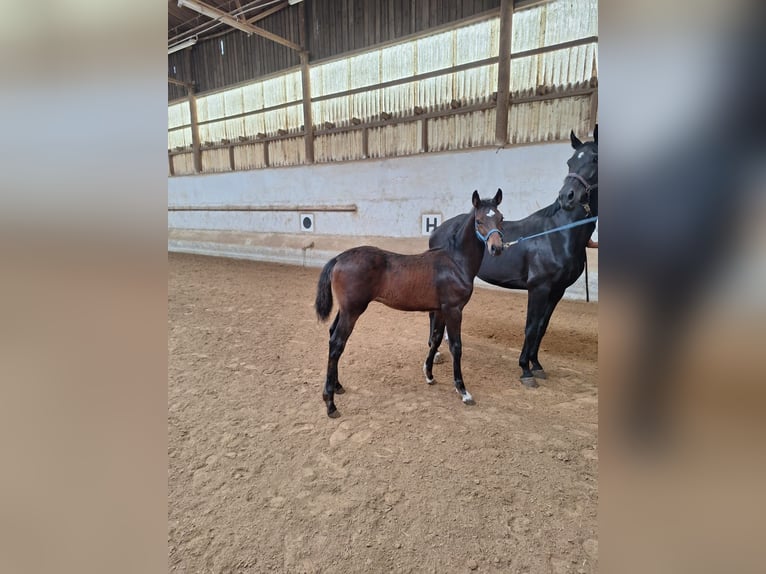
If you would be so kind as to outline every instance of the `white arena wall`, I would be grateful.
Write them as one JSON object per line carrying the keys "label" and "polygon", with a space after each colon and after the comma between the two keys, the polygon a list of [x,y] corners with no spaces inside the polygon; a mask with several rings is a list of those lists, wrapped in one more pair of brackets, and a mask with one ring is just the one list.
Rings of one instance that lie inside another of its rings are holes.
{"label": "white arena wall", "polygon": [[[568,143],[547,143],[496,149],[478,149],[392,158],[172,177],[168,179],[168,250],[172,251],[224,256],[320,267],[337,253],[353,246],[368,244],[405,253],[414,253],[427,249],[427,236],[422,233],[423,215],[438,215],[442,221],[470,209],[471,192],[477,189],[482,197],[493,197],[498,187],[503,189],[502,211],[506,219],[519,219],[554,201],[567,170],[566,162],[572,151]],[[588,249],[590,300],[598,300],[597,251]],[[584,276],[567,291],[568,298],[585,299]],[[201,208],[205,206],[224,207],[229,211],[175,211],[171,208]],[[313,217],[313,231],[302,230],[301,217],[307,214]],[[242,206],[267,211],[233,211]],[[349,209],[356,211],[331,211],[336,208]]]}

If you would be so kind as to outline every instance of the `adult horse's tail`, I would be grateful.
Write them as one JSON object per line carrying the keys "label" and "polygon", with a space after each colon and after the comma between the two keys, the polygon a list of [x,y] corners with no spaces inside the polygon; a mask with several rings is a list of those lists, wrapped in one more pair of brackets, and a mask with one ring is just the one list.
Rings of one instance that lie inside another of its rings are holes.
{"label": "adult horse's tail", "polygon": [[319,320],[324,321],[328,319],[333,307],[333,300],[331,284],[331,279],[332,271],[337,261],[337,257],[334,257],[325,265],[320,275],[317,287],[317,293],[315,303],[315,309]]}

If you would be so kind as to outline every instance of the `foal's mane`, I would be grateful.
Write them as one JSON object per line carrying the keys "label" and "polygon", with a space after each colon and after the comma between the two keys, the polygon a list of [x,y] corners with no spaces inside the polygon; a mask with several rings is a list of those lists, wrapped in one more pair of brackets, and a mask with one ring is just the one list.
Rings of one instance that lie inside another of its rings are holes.
{"label": "foal's mane", "polygon": [[[466,226],[472,224],[475,217],[476,209],[472,209],[469,213],[463,215],[462,221],[460,223],[455,229],[454,233],[449,237],[449,247],[452,249],[457,249],[458,247]],[[484,204],[483,200],[480,206]]]}

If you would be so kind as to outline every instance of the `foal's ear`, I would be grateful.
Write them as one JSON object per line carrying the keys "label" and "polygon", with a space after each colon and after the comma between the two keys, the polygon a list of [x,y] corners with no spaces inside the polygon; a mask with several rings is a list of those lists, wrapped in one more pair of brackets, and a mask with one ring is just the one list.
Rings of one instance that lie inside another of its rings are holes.
{"label": "foal's ear", "polygon": [[570,136],[571,144],[574,149],[576,149],[583,145],[582,141],[578,139],[573,130],[570,131]]}
{"label": "foal's ear", "polygon": [[596,124],[594,130],[594,142],[597,143],[598,143],[598,124]]}
{"label": "foal's ear", "polygon": [[474,207],[474,208],[478,208],[480,204],[480,197],[477,189],[473,192],[472,199],[472,203]]}
{"label": "foal's ear", "polygon": [[501,188],[498,188],[498,189],[493,201],[494,201],[495,206],[499,206],[502,200],[502,197],[503,193]]}

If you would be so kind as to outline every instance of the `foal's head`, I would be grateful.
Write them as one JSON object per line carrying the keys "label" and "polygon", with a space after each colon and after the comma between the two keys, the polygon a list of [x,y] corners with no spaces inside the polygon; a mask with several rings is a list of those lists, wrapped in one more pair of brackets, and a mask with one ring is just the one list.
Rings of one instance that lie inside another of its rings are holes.
{"label": "foal's head", "polygon": [[564,183],[559,193],[558,200],[562,208],[569,211],[581,204],[589,214],[590,208],[591,193],[598,189],[598,130],[597,125],[594,131],[594,141],[584,143],[577,138],[572,130],[570,136],[572,146],[575,151],[567,163],[569,172],[565,178]]}
{"label": "foal's head", "polygon": [[474,207],[474,217],[476,236],[486,244],[491,255],[498,255],[502,252],[503,246],[503,237],[500,228],[503,220],[503,216],[497,208],[502,199],[502,190],[498,189],[494,198],[482,200],[479,196],[478,191],[474,191],[472,198],[472,202]]}

